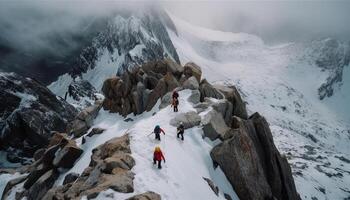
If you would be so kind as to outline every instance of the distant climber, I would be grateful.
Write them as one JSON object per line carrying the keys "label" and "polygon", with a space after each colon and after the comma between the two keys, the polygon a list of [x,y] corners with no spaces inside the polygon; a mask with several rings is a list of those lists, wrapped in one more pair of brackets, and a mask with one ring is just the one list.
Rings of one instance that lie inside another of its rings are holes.
{"label": "distant climber", "polygon": [[172,99],[176,98],[177,100],[179,96],[179,95],[177,91],[175,89],[172,94]]}
{"label": "distant climber", "polygon": [[180,122],[180,124],[177,128],[177,138],[180,138],[181,135],[181,140],[184,140],[184,135],[183,137],[184,131],[184,127],[183,122]]}
{"label": "distant climber", "polygon": [[161,162],[163,159],[165,164],[165,159],[163,154],[159,146],[157,146],[154,151],[153,158],[153,164],[155,165],[158,160],[158,169],[161,169],[162,168],[161,163]]}
{"label": "distant climber", "polygon": [[178,99],[179,95],[177,91],[175,90],[173,90],[172,97],[172,102],[171,106],[174,108],[174,112],[178,112],[178,107],[179,103]]}
{"label": "distant climber", "polygon": [[155,139],[160,141],[161,139],[160,140],[160,135],[161,131],[165,136],[165,133],[163,129],[161,129],[159,125],[156,125],[153,132],[155,135]]}
{"label": "distant climber", "polygon": [[173,105],[174,111],[174,112],[178,112],[178,108],[179,102],[177,98],[173,98],[172,107]]}

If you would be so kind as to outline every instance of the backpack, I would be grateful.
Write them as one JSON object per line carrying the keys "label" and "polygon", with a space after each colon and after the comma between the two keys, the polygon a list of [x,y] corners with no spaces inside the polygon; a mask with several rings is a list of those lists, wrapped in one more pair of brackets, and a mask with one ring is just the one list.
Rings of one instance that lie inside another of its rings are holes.
{"label": "backpack", "polygon": [[158,126],[157,125],[154,129],[154,133],[158,134],[159,132],[160,134],[160,127]]}
{"label": "backpack", "polygon": [[172,97],[177,99],[179,96],[178,92],[176,91],[174,91],[172,95]]}

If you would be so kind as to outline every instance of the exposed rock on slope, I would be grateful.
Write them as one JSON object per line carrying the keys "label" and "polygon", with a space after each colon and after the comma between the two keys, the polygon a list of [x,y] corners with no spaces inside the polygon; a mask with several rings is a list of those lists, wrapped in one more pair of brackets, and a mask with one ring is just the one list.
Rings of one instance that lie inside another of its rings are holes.
{"label": "exposed rock on slope", "polygon": [[[189,76],[183,76],[184,68],[176,63],[169,59],[147,63],[133,70],[133,71],[124,73],[121,77],[117,76],[106,80],[103,85],[102,90],[106,98],[105,99],[103,105],[104,109],[119,113],[124,116],[126,116],[131,113],[139,114],[147,110],[147,111],[151,110],[158,100],[169,92],[180,86],[180,79],[184,80],[182,83],[186,81],[186,77],[190,79],[194,73],[200,79],[200,69],[193,67],[187,67],[186,72]],[[169,101],[170,97],[168,93],[167,100],[163,101]],[[194,81],[198,81],[195,78]]]}
{"label": "exposed rock on slope", "polygon": [[66,95],[68,95],[72,97],[75,101],[81,101],[81,99],[85,97],[90,99],[94,100],[94,96],[96,92],[97,93],[96,89],[88,81],[76,78],[78,79],[75,80],[69,85],[67,94],[66,93],[65,98],[66,98]]}
{"label": "exposed rock on slope", "polygon": [[290,167],[285,157],[281,156],[274,144],[271,132],[265,119],[256,112],[247,120],[240,120],[238,126],[230,137],[217,146],[212,149],[211,156],[215,164],[220,166],[236,191],[237,195],[242,199],[254,200],[275,199],[285,200],[289,199],[294,200],[300,198],[296,190]]}
{"label": "exposed rock on slope", "polygon": [[92,125],[93,121],[96,117],[98,114],[98,113],[102,107],[102,101],[95,101],[95,104],[88,107],[84,109],[76,116],[74,120],[69,123],[67,127],[67,132],[75,137],[79,137],[85,134]]}
{"label": "exposed rock on slope", "polygon": [[59,186],[53,188],[47,192],[43,199],[49,200],[80,199],[85,195],[88,199],[95,198],[101,192],[110,189],[124,193],[130,193],[134,191],[133,184],[134,174],[130,171],[135,164],[135,160],[131,157],[130,142],[128,134],[123,136],[112,139],[101,145],[93,150],[93,154],[91,157],[91,161],[89,165],[84,171],[75,181]]}
{"label": "exposed rock on slope", "polygon": [[26,196],[28,200],[33,200],[42,199],[48,190],[52,187],[59,175],[58,168],[64,168],[68,169],[72,167],[77,159],[78,159],[83,152],[84,151],[77,146],[74,140],[69,140],[65,134],[55,133],[51,139],[49,144],[47,148],[43,153],[41,157],[31,165],[23,168],[24,172],[25,170],[29,174],[19,181],[13,182],[8,182],[7,186],[7,190],[3,194],[3,199],[7,199],[8,194],[14,186],[22,182],[24,182],[23,186],[25,190],[15,195],[21,198]]}
{"label": "exposed rock on slope", "polygon": [[47,145],[49,140],[52,135],[52,131],[64,132],[68,122],[74,118],[77,112],[74,107],[67,103],[63,100],[57,99],[55,95],[45,87],[38,82],[32,79],[22,77],[13,73],[0,73],[0,85],[1,89],[0,94],[0,102],[1,100],[0,111],[1,118],[0,125],[0,144],[1,148],[13,147],[17,149],[21,149],[26,156],[32,156],[36,150]]}

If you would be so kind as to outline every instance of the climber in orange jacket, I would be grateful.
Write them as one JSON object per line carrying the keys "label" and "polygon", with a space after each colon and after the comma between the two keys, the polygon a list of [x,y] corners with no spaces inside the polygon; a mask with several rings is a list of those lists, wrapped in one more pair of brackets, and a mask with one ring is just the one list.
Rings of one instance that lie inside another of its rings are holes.
{"label": "climber in orange jacket", "polygon": [[154,151],[153,158],[153,164],[155,165],[158,160],[158,169],[161,169],[162,168],[161,163],[161,162],[163,159],[165,164],[165,159],[163,154],[159,146],[157,146]]}

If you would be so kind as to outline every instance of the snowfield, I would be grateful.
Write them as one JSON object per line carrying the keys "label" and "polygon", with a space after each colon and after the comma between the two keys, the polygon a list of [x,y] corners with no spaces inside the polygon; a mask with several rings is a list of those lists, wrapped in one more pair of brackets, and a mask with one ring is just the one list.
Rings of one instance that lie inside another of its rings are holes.
{"label": "snowfield", "polygon": [[[164,200],[172,200],[181,199],[185,200],[202,199],[220,199],[224,200],[224,193],[228,194],[234,199],[238,199],[230,184],[223,173],[220,168],[214,169],[212,161],[209,153],[215,143],[201,137],[203,133],[201,127],[196,127],[185,130],[184,141],[176,138],[176,128],[169,124],[170,120],[180,113],[191,111],[195,111],[192,104],[186,100],[191,94],[190,90],[179,91],[180,97],[180,105],[178,113],[174,113],[170,105],[160,110],[158,108],[160,100],[152,110],[137,116],[129,115],[134,121],[128,122],[124,122],[121,116],[101,110],[98,116],[95,120],[93,128],[98,126],[107,130],[100,135],[95,135],[87,140],[85,144],[79,146],[85,151],[73,168],[66,172],[61,174],[55,185],[62,184],[65,175],[72,172],[81,173],[89,165],[92,152],[92,149],[115,137],[118,137],[128,133],[131,138],[131,147],[132,155],[136,162],[136,164],[132,170],[135,174],[134,185],[135,190],[134,193],[125,194],[116,192],[111,189],[100,193],[97,199],[107,199],[112,197],[116,199],[124,199],[143,192],[152,191],[159,193]],[[160,171],[153,163],[153,150],[158,145],[160,146],[166,159],[166,163],[163,163],[163,167]],[[153,130],[155,125],[160,125],[165,131],[167,135],[161,135],[161,141],[156,141],[153,134],[149,135]],[[216,196],[203,177],[210,178],[219,188],[219,196]],[[80,144],[81,138],[77,139]]]}
{"label": "snowfield", "polygon": [[247,34],[222,32],[195,26],[170,14],[177,30],[177,34],[168,29],[169,34],[178,53],[182,64],[192,61],[202,67],[203,76],[213,83],[233,84],[238,87],[250,113],[258,111],[266,117],[271,127],[276,145],[282,154],[286,155],[291,165],[298,192],[302,199],[344,199],[350,197],[350,106],[350,92],[349,77],[350,65],[344,68],[343,83],[333,96],[322,101],[318,97],[317,89],[324,83],[329,75],[329,71],[323,71],[315,65],[315,60],[308,55],[310,50],[301,44],[290,43],[273,46],[266,45],[261,39]]}

